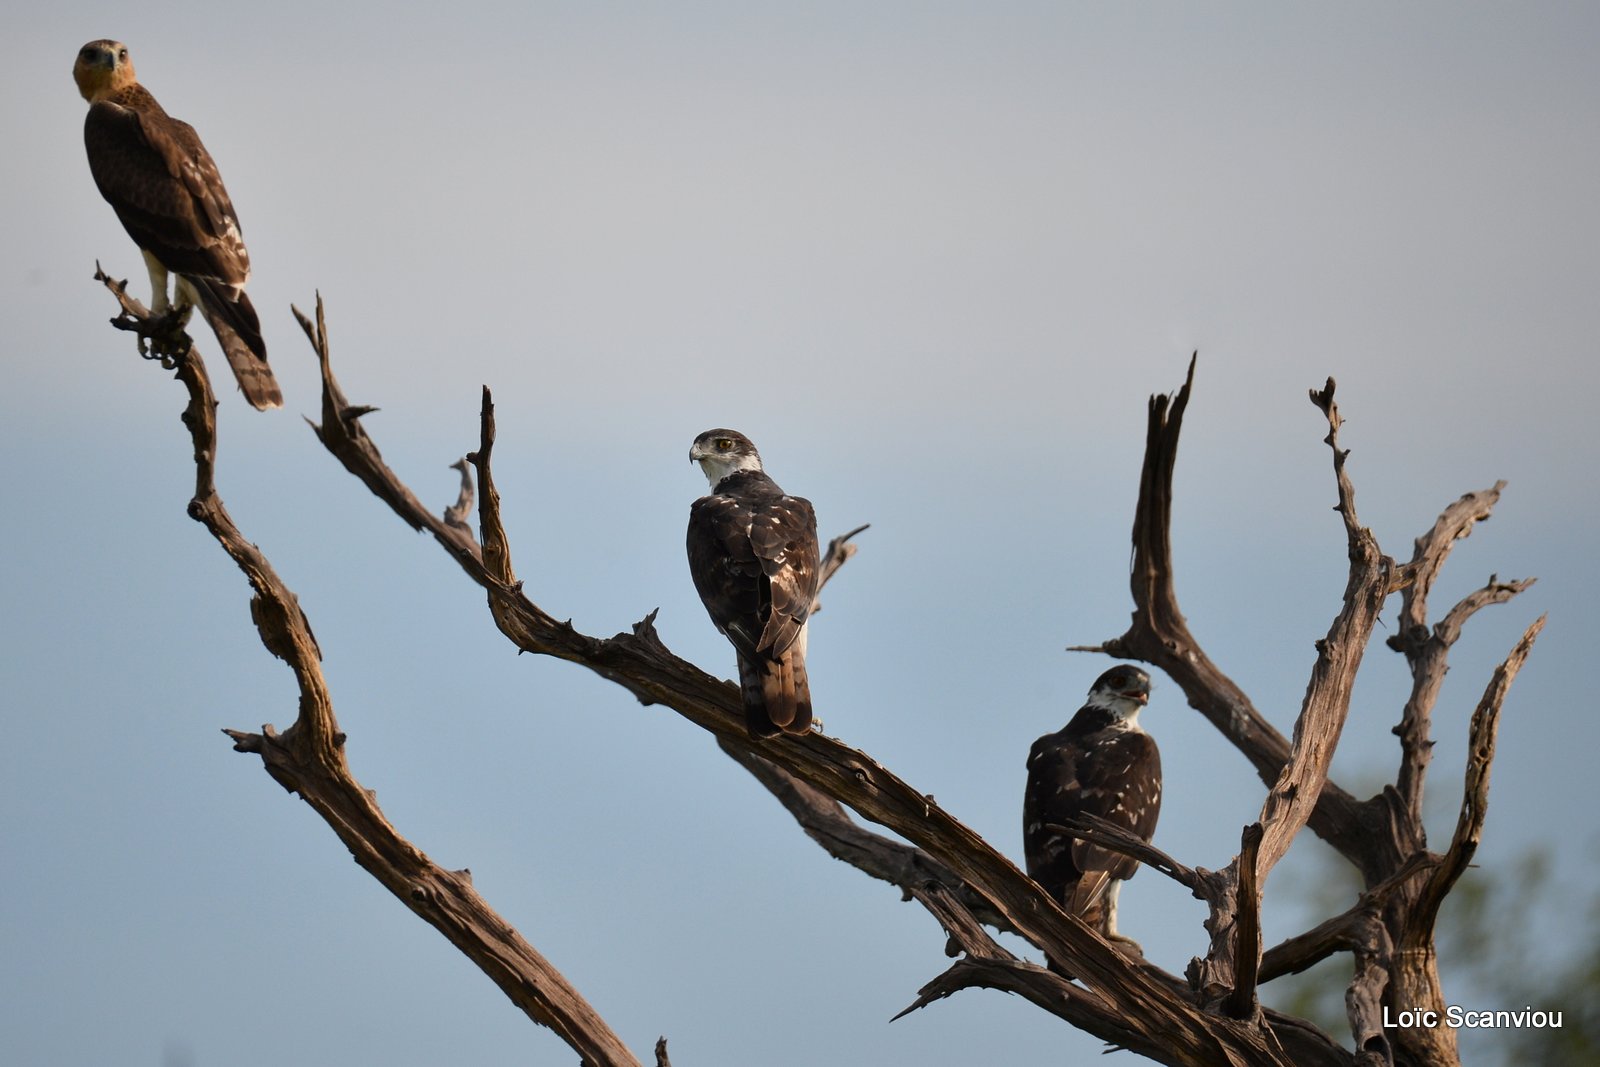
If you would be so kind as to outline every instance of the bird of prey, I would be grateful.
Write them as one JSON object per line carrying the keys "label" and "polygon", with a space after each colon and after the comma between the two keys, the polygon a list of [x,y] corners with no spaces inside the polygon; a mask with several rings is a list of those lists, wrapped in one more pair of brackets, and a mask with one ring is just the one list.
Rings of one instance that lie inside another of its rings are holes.
{"label": "bird of prey", "polygon": [[819,553],[814,512],[808,500],[787,495],[764,471],[757,449],[743,433],[719,428],[700,433],[691,446],[690,461],[699,463],[713,491],[692,504],[687,533],[687,551],[693,582],[713,622],[737,651],[741,696],[751,738],[808,733],[812,723],[812,708],[805,662],[808,618],[817,587]]}
{"label": "bird of prey", "polygon": [[1162,774],[1157,743],[1138,723],[1139,712],[1150,700],[1150,677],[1142,668],[1121,664],[1103,673],[1092,686],[1085,704],[1062,730],[1039,738],[1030,750],[1024,805],[1024,844],[1028,874],[1068,910],[1109,939],[1132,943],[1116,931],[1117,898],[1121,882],[1136,873],[1138,862],[1128,857],[1090,844],[1057,827],[1063,820],[1083,814],[1099,816],[1147,842],[1152,838],[1160,810]]}
{"label": "bird of prey", "polygon": [[215,163],[192,127],[172,117],[138,81],[126,45],[103,38],[88,43],[79,50],[73,71],[80,93],[90,103],[84,130],[89,165],[97,186],[143,254],[153,288],[152,312],[168,311],[167,274],[177,275],[173,302],[180,308],[197,307],[213,330],[248,402],[258,409],[282,407],[282,395],[269,366],[257,314],[244,290],[251,270],[240,224]]}

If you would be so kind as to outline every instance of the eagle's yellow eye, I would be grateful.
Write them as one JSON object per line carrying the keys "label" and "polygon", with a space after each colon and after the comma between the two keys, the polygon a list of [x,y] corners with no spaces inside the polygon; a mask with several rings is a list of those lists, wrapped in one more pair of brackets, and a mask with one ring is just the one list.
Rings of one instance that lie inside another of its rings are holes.
{"label": "eagle's yellow eye", "polygon": [[716,447],[720,450],[725,451],[730,450],[733,446],[733,441],[728,438],[719,438],[716,442]]}

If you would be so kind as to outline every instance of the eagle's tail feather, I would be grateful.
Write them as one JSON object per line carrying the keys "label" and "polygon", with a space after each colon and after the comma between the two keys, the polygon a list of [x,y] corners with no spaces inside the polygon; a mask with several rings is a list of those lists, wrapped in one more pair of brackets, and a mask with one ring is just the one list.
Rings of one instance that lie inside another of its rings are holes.
{"label": "eagle's tail feather", "polygon": [[798,655],[790,655],[784,659],[786,691],[791,695],[793,711],[791,719],[782,725],[786,732],[796,735],[803,735],[810,732],[813,718],[808,678],[804,658]]}
{"label": "eagle's tail feather", "polygon": [[267,360],[265,343],[260,331],[259,318],[247,294],[240,290],[236,298],[205,279],[186,278],[197,290],[201,312],[214,332],[246,400],[258,410],[283,407],[283,396]]}
{"label": "eagle's tail feather", "polygon": [[741,691],[750,736],[758,738],[773,736],[781,732],[802,735],[810,732],[813,718],[807,675],[803,658],[793,654],[751,665],[742,655],[739,660]]}
{"label": "eagle's tail feather", "polygon": [[763,692],[763,671],[760,666],[752,665],[742,654],[738,659],[741,694],[749,736],[757,739],[775,736],[783,731],[770,720]]}

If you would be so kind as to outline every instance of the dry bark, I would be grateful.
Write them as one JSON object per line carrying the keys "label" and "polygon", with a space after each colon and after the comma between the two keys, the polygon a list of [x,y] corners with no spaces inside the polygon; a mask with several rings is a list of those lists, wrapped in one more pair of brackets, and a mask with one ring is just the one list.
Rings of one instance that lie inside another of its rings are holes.
{"label": "dry bark", "polygon": [[[455,503],[435,517],[388,467],[358,420],[371,409],[348,403],[333,374],[321,298],[314,323],[296,311],[322,365],[322,422],[313,427],[328,450],[409,525],[429,531],[486,595],[492,618],[518,649],[571,660],[619,684],[643,703],[665,705],[708,732],[778,800],[828,853],[900,888],[938,920],[957,962],[922,988],[908,1013],[969,986],[1008,990],[1109,1043],[1169,1064],[1454,1063],[1454,1035],[1425,1031],[1385,1032],[1382,1008],[1443,1005],[1431,938],[1438,907],[1480,841],[1496,730],[1506,694],[1543,621],[1536,622],[1496,672],[1472,720],[1472,753],[1457,831],[1445,855],[1428,853],[1419,820],[1432,714],[1448,651],[1466,619],[1483,606],[1508,600],[1529,583],[1491,581],[1428,629],[1426,595],[1452,544],[1489,515],[1501,486],[1463,498],[1447,509],[1404,567],[1394,563],[1357,519],[1332,380],[1311,395],[1325,419],[1350,567],[1342,606],[1322,641],[1291,740],[1283,737],[1202,650],[1177,605],[1170,544],[1172,485],[1179,433],[1194,381],[1194,363],[1176,396],[1153,396],[1134,532],[1133,620],[1128,632],[1094,650],[1152,663],[1178,682],[1190,702],[1248,758],[1270,790],[1259,814],[1244,826],[1239,854],[1217,872],[1187,866],[1109,825],[1088,820],[1069,829],[1164,871],[1209,904],[1209,946],[1180,979],[1106,942],[925,794],[863,753],[822,734],[755,741],[744,730],[737,689],[671,654],[647,617],[611,639],[584,635],[535,604],[517,580],[493,478],[494,406],[485,388],[476,450],[461,464],[462,488]],[[348,771],[304,616],[257,552],[206,507],[198,491],[193,509],[257,584],[257,618],[266,647],[289,661],[302,683],[302,718],[284,734],[231,732],[242,750],[259,752],[273,776],[314,804],[368,869],[483,966],[532,1017],[556,1030],[591,1063],[637,1063],[566,983],[540,958],[476,899],[464,874],[439,871],[395,834]],[[1390,644],[1407,655],[1415,681],[1399,726],[1402,758],[1396,785],[1363,802],[1326,779],[1361,661],[1386,597],[1403,589],[1402,627]],[[1263,954],[1259,910],[1270,872],[1307,824],[1361,870],[1367,888],[1347,911]],[[1307,1022],[1260,1008],[1256,985],[1340,951],[1351,952],[1354,974],[1346,996],[1355,1054]],[[1001,948],[985,927],[1012,932],[1070,965],[1076,984]],[[855,530],[832,541],[825,556],[824,581],[852,556]],[[211,452],[195,430],[199,477],[209,487]],[[899,834],[910,846],[860,826],[846,808]],[[196,392],[190,406],[210,417],[209,394]],[[474,500],[473,473],[481,544],[467,522]],[[180,376],[195,375],[198,359],[180,359]]]}
{"label": "dry bark", "polygon": [[[190,344],[165,360],[186,388],[189,400],[182,417],[193,442],[197,484],[187,512],[206,527],[252,585],[251,613],[264,646],[293,670],[300,692],[298,718],[283,732],[265,724],[259,733],[227,729],[237,751],[258,754],[267,772],[287,790],[298,795],[328,823],[358,863],[410,909],[445,936],[489,976],[528,1017],[552,1030],[589,1064],[598,1067],[638,1067],[639,1062],[600,1016],[555,968],[491,908],[473,888],[469,870],[444,870],[399,834],[351,770],[320,662],[321,656],[309,624],[296,599],[259,548],[242,534],[227,512],[214,482],[217,435],[216,403],[203,363]],[[125,293],[125,286],[97,271],[97,276],[120,300],[124,322],[170,328]],[[665,1062],[665,1044],[658,1046],[658,1062]]]}

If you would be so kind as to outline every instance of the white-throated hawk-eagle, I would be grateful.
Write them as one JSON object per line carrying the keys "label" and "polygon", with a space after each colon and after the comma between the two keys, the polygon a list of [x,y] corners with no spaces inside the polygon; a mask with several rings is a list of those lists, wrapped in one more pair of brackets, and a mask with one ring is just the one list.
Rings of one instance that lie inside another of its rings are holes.
{"label": "white-throated hawk-eagle", "polygon": [[1150,698],[1150,677],[1142,668],[1121,664],[1103,673],[1092,686],[1085,704],[1062,730],[1043,736],[1033,744],[1028,759],[1024,811],[1024,845],[1028,874],[1064,906],[1110,939],[1129,941],[1115,930],[1119,884],[1136,873],[1138,862],[1128,857],[1090,844],[1057,827],[1062,821],[1086,813],[1112,822],[1148,842],[1154,833],[1160,809],[1162,785],[1160,758],[1155,740],[1139,725],[1138,716]]}
{"label": "white-throated hawk-eagle", "polygon": [[694,584],[713,622],[737,651],[741,695],[748,731],[753,738],[809,732],[813,716],[805,661],[808,618],[816,591],[819,561],[815,515],[810,501],[787,495],[764,471],[754,443],[736,431],[718,428],[699,434],[690,449],[690,460],[701,465],[713,491],[692,504],[687,533],[687,553]]}

